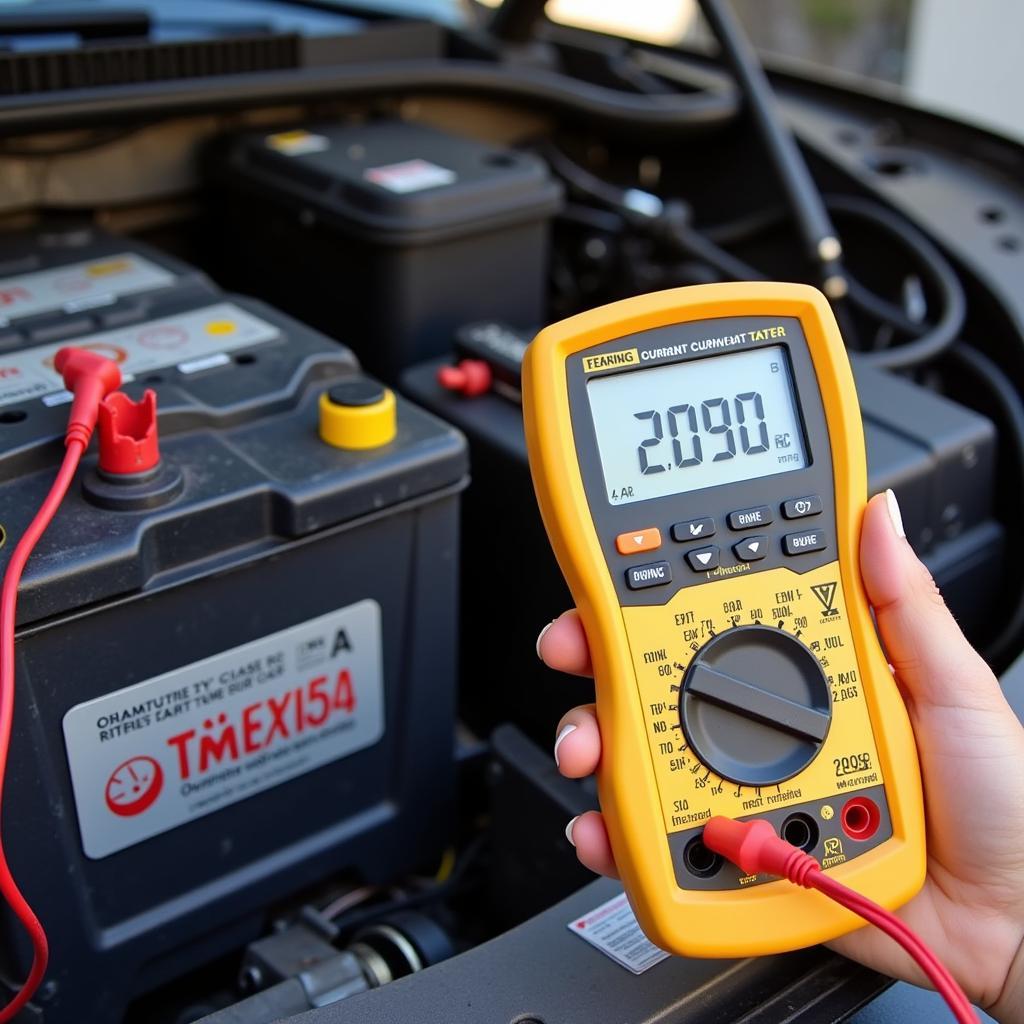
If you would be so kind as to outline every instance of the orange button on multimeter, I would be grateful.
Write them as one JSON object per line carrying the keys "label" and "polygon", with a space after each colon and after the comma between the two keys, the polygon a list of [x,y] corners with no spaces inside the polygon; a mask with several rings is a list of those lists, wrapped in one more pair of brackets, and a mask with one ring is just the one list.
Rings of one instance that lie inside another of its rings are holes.
{"label": "orange button on multimeter", "polygon": [[621,555],[628,555],[651,551],[660,547],[662,542],[660,530],[656,526],[643,529],[627,531],[618,535],[616,539],[616,548]]}
{"label": "orange button on multimeter", "polygon": [[[541,331],[524,361],[523,406],[531,471],[547,532],[581,615],[591,649],[604,754],[597,771],[600,799],[619,871],[643,929],[661,948],[683,955],[734,957],[778,952],[828,940],[859,926],[859,918],[817,895],[766,875],[746,876],[703,846],[703,826],[712,816],[766,820],[786,839],[810,853],[837,879],[891,909],[907,901],[924,882],[925,858],[921,785],[909,720],[875,634],[859,573],[857,550],[867,488],[860,411],[845,349],[826,299],[807,286],[758,282],[701,286],[641,296],[585,313]],[[791,517],[814,514],[813,528],[794,532]],[[659,562],[627,557],[657,547]]]}

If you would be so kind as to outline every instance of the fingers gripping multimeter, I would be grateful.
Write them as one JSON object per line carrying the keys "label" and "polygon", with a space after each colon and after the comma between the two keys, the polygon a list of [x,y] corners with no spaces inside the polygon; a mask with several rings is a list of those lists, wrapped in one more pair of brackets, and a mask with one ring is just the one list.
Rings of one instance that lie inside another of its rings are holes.
{"label": "fingers gripping multimeter", "polygon": [[591,646],[603,748],[597,783],[616,860],[641,925],[654,942],[673,953],[703,956],[743,956],[782,951],[830,939],[861,925],[861,920],[815,893],[766,876],[744,876],[702,845],[702,827],[713,815],[765,819],[847,885],[890,908],[909,900],[923,882],[925,866],[922,797],[914,740],[903,704],[876,638],[858,570],[858,540],[867,484],[862,428],[851,371],[832,312],[821,294],[807,286],[756,282],[691,287],[633,298],[573,317],[541,332],[526,352],[522,398],[531,469],[546,529],[579,610]]}

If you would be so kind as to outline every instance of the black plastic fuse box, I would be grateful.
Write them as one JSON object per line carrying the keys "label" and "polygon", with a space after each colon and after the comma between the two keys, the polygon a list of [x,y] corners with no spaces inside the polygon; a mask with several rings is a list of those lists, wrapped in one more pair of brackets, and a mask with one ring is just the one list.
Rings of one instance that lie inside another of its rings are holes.
{"label": "black plastic fuse box", "polygon": [[0,353],[60,341],[146,321],[154,301],[173,293],[180,302],[198,301],[217,292],[212,282],[200,271],[141,242],[107,233],[91,225],[56,222],[36,230],[4,235],[0,243]]}
{"label": "black plastic fuse box", "polygon": [[[532,646],[546,614],[552,617],[571,605],[571,597],[552,554],[532,489],[514,370],[531,335],[488,320],[461,328],[454,339],[455,359],[429,361],[404,373],[400,386],[409,396],[465,432],[471,446],[473,481],[464,504],[462,537],[466,557],[463,561],[462,665],[491,665],[492,686],[466,686],[461,698],[464,717],[479,731],[511,719],[539,743],[547,744],[561,715],[571,705],[593,700],[592,683],[562,677],[536,662]],[[996,615],[1005,530],[991,515],[995,474],[995,428],[987,418],[882,370],[856,369],[864,421],[870,494],[892,486],[900,501],[908,536],[928,565],[956,615],[966,630],[984,628]],[[494,365],[494,390],[473,399],[444,389],[437,380],[438,370],[461,358],[483,359]],[[491,552],[486,561],[472,556],[485,548]],[[501,648],[503,657],[494,660],[489,652]],[[494,578],[503,580],[499,592],[492,588]],[[530,603],[519,600],[522,593],[532,594]]]}
{"label": "black plastic fuse box", "polygon": [[220,277],[258,283],[260,294],[350,344],[367,367],[391,379],[407,365],[448,351],[453,330],[468,319],[494,316],[525,327],[542,320],[546,285],[549,220],[561,204],[561,189],[534,155],[476,142],[415,123],[389,120],[363,124],[314,124],[288,131],[249,133],[219,143],[209,154],[208,169],[218,189],[219,240],[231,242]]}
{"label": "black plastic fuse box", "polygon": [[[399,398],[395,439],[370,450],[332,448],[318,436],[318,401],[325,390],[363,375],[350,351],[253,299],[210,294],[198,305],[167,296],[153,303],[147,322],[81,338],[80,343],[116,354],[133,381],[123,389],[137,399],[147,386],[158,391],[162,462],[156,477],[130,485],[98,475],[95,454],[87,455],[62,507],[29,563],[19,601],[15,727],[4,805],[8,856],[14,873],[49,934],[52,954],[44,1005],[47,1024],[120,1022],[127,1001],[266,933],[266,907],[331,878],[383,883],[432,863],[449,840],[453,790],[458,499],[467,470],[465,442],[457,431]],[[4,354],[10,373],[0,381],[0,516],[9,540],[0,550],[0,569],[53,479],[60,455],[67,397],[48,363],[52,345]],[[18,923],[6,915],[3,978],[23,978],[30,956]],[[11,381],[34,382],[30,398]]]}

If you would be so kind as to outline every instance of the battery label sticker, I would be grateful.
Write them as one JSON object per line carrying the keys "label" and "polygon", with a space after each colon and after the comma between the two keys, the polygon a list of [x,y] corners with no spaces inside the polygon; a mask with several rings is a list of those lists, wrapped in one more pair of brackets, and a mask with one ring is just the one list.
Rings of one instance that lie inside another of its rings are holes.
{"label": "battery label sticker", "polygon": [[627,898],[624,893],[607,901],[588,913],[569,923],[569,929],[613,960],[636,975],[640,975],[671,955],[650,942],[642,932]]}
{"label": "battery label sticker", "polygon": [[380,606],[366,599],[348,607],[71,708],[62,719],[66,748],[84,852],[92,859],[100,859],[375,744],[384,733]]}
{"label": "battery label sticker", "polygon": [[61,309],[72,311],[101,305],[127,294],[171,286],[176,280],[176,275],[144,257],[127,252],[97,259],[0,279],[0,325],[5,325],[13,319]]}
{"label": "battery label sticker", "polygon": [[450,184],[457,180],[456,172],[422,159],[414,159],[399,163],[371,168],[364,172],[364,179],[396,193],[409,193]]}
{"label": "battery label sticker", "polygon": [[[278,338],[280,333],[277,328],[231,303],[226,302],[133,326],[85,336],[74,341],[74,346],[98,352],[118,363],[124,376],[133,376],[214,354],[251,346]],[[67,342],[19,350],[0,356],[0,406],[11,404],[63,391],[63,380],[54,368],[54,356]]]}

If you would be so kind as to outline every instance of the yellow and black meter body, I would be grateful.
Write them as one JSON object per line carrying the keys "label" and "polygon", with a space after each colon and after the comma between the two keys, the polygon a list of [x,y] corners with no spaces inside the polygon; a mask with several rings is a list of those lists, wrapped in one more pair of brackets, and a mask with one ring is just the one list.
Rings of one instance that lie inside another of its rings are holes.
{"label": "yellow and black meter body", "polygon": [[914,740],[905,709],[876,637],[858,569],[858,541],[867,488],[860,414],[850,367],[832,312],[821,293],[807,286],[758,282],[699,286],[636,297],[579,315],[543,330],[528,349],[524,369],[524,414],[532,474],[547,532],[578,607],[591,648],[603,749],[598,775],[600,797],[618,867],[644,932],[663,949],[689,956],[745,956],[781,951],[827,940],[861,925],[860,919],[817,894],[765,876],[745,876],[702,845],[702,829],[711,816],[767,819],[788,840],[812,853],[836,878],[891,909],[909,899],[923,883],[925,863],[922,797]]}

